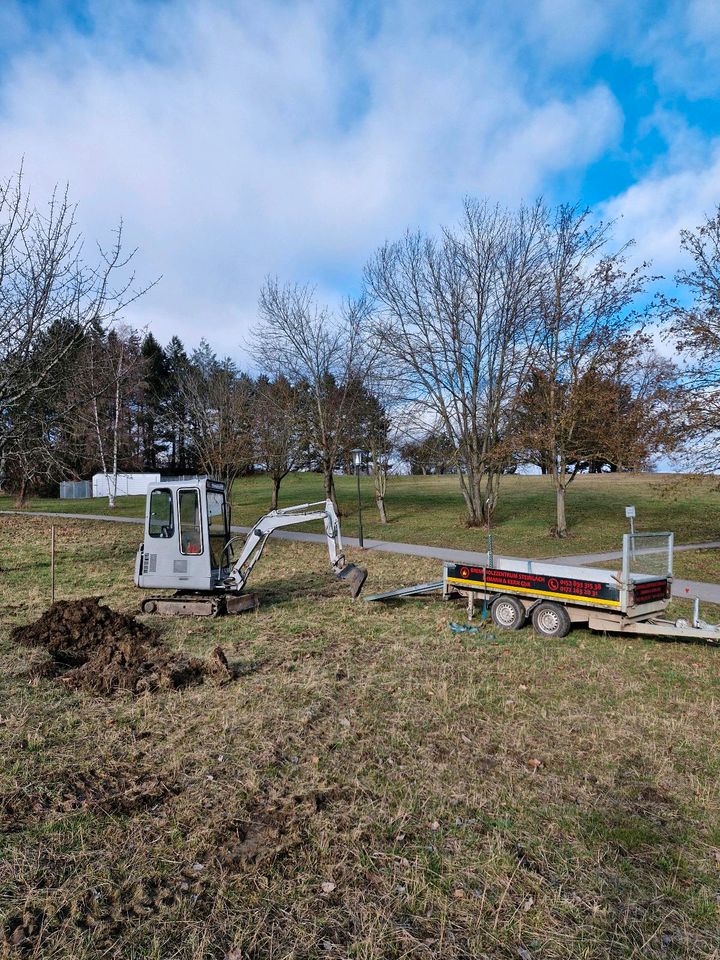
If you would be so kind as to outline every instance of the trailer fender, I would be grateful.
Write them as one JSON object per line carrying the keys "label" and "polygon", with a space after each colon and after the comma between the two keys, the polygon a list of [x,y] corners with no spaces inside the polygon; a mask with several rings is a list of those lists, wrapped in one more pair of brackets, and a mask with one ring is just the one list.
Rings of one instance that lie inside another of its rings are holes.
{"label": "trailer fender", "polygon": [[537,599],[532,602],[526,607],[526,613],[529,620],[531,618],[534,611],[539,604],[543,602],[542,599]]}

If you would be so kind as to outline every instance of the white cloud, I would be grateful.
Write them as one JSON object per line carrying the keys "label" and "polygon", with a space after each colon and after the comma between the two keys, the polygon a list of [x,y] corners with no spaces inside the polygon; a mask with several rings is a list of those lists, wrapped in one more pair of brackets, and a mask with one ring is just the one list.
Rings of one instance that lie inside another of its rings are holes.
{"label": "white cloud", "polygon": [[525,16],[529,13],[532,33],[547,58],[556,65],[585,60],[597,52],[611,30],[613,9],[617,4],[595,0],[540,0],[535,4],[525,4]]}
{"label": "white cloud", "polygon": [[177,2],[149,7],[127,2],[97,5],[98,29],[90,38],[67,32],[13,60],[0,79],[0,172],[11,173],[22,156],[36,199],[46,196],[55,181],[69,181],[87,235],[102,238],[124,216],[129,243],[140,245],[137,264],[143,278],[164,277],[128,318],[137,324],[148,323],[162,341],[176,332],[194,344],[203,335],[234,354],[254,316],[259,286],[267,273],[303,280],[356,273],[375,246],[409,226],[433,227],[457,216],[463,193],[485,193],[510,202],[539,193],[552,173],[580,167],[598,157],[619,136],[620,108],[602,84],[571,98],[526,93],[526,78],[507,47],[481,31],[456,34],[419,15],[417,5],[387,7],[376,26],[351,21],[342,3],[248,4]]}
{"label": "white cloud", "polygon": [[655,270],[671,276],[680,264],[680,230],[695,229],[710,215],[714,214],[720,202],[720,139],[712,144],[703,164],[698,163],[679,169],[657,169],[624,192],[607,203],[603,211],[604,215],[612,219],[618,218],[615,235],[622,240],[635,239],[637,256],[641,259],[651,259]]}
{"label": "white cloud", "polygon": [[691,99],[715,96],[720,88],[720,48],[717,43],[720,38],[720,8],[716,0],[670,0],[660,13],[654,4],[641,5],[631,16],[629,28],[620,35],[618,43],[626,55],[637,62],[643,62],[652,66],[655,80],[662,94],[680,94]]}

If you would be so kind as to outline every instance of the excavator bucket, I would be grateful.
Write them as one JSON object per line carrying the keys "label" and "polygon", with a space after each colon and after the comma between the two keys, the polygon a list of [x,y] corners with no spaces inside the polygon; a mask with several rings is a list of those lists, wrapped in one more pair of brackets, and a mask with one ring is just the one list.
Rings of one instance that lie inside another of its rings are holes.
{"label": "excavator bucket", "polygon": [[348,564],[336,575],[347,584],[354,600],[359,596],[368,574],[366,569],[359,567],[354,564]]}

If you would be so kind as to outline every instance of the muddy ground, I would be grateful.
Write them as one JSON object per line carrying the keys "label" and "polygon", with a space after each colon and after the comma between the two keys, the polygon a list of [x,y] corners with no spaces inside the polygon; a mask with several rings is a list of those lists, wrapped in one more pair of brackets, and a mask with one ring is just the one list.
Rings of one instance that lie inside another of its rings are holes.
{"label": "muddy ground", "polygon": [[100,603],[100,597],[87,597],[76,600],[55,602],[36,622],[12,630],[10,639],[16,643],[44,650],[47,656],[33,665],[32,672],[35,677],[56,677],[69,687],[101,694],[111,694],[120,689],[138,693],[165,688],[177,689],[202,682],[208,677],[232,679],[233,673],[221,648],[217,647],[207,660],[171,651],[160,638],[157,632],[131,616],[117,612]]}

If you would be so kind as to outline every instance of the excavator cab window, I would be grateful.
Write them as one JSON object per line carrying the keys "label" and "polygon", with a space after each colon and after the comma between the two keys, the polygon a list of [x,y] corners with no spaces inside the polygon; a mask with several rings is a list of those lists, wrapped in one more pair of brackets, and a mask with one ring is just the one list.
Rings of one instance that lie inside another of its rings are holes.
{"label": "excavator cab window", "polygon": [[182,553],[188,555],[200,555],[203,551],[200,508],[199,494],[197,490],[180,490],[179,496],[180,545]]}
{"label": "excavator cab window", "polygon": [[168,539],[172,537],[174,533],[172,494],[170,489],[153,489],[150,496],[150,508],[148,524],[148,533],[149,537]]}
{"label": "excavator cab window", "polygon": [[224,556],[224,549],[229,539],[229,533],[224,493],[207,490],[207,509],[211,558],[211,565],[213,569],[221,569],[227,564],[227,560]]}

